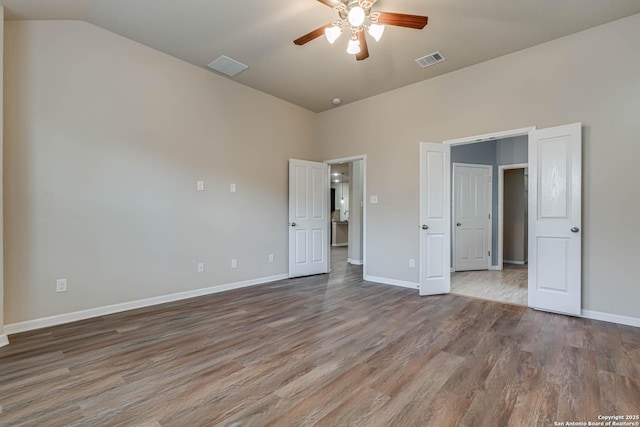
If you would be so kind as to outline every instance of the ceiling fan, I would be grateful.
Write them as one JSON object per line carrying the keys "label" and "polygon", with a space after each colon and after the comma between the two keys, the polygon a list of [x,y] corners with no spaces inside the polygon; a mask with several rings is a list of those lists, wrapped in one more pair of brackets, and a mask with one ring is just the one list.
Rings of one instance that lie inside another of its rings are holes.
{"label": "ceiling fan", "polygon": [[371,10],[377,0],[316,0],[334,9],[339,14],[339,19],[306,34],[293,41],[297,45],[303,45],[319,37],[324,34],[329,42],[333,44],[343,31],[347,31],[350,35],[347,52],[354,55],[358,61],[368,58],[369,54],[365,34],[365,30],[377,41],[381,38],[386,25],[396,26],[417,29],[422,29],[427,25],[428,17],[424,16],[375,11]]}

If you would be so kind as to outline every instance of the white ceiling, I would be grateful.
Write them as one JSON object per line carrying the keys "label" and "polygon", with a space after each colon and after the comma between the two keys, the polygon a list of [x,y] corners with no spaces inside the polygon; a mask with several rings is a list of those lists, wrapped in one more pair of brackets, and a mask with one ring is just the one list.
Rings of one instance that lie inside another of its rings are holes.
{"label": "white ceiling", "polygon": [[[640,0],[379,0],[373,9],[430,16],[424,31],[389,26],[378,44],[368,37],[370,58],[359,62],[346,52],[346,36],[331,45],[322,37],[301,46],[293,45],[294,39],[335,19],[336,15],[332,9],[314,0],[0,0],[0,4],[6,6],[6,19],[69,19],[84,20],[204,68],[222,53],[249,65],[249,69],[235,77],[236,81],[317,112],[332,108],[331,99],[341,97],[344,104],[397,88],[640,12]],[[420,68],[413,60],[439,49],[448,60],[427,69]]]}

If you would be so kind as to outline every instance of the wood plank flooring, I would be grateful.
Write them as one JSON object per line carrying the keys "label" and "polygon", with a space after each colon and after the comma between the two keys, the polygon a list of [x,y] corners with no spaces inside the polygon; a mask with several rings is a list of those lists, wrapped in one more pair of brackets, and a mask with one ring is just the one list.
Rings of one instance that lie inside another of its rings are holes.
{"label": "wood plank flooring", "polygon": [[454,272],[451,276],[451,293],[494,301],[527,306],[528,300],[528,292],[527,265],[522,265],[504,264],[504,269],[501,271],[474,271]]}
{"label": "wood plank flooring", "polygon": [[640,329],[534,311],[526,308],[451,295],[420,298],[414,290],[363,282],[362,268],[334,262],[332,274],[277,282],[93,319],[11,336],[11,345],[0,349],[0,425],[7,426],[456,426],[553,426],[554,421],[597,421],[597,415],[640,413]]}

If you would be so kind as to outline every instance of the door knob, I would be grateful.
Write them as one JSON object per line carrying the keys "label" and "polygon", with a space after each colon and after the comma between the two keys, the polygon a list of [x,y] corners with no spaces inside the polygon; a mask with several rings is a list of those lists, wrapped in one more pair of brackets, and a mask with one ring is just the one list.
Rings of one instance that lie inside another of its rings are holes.
{"label": "door knob", "polygon": [[572,229],[571,227],[571,231],[574,233],[577,233],[581,230],[577,227],[573,227]]}
{"label": "door knob", "polygon": [[426,230],[430,227],[429,226],[425,224],[426,225],[422,225],[422,229],[425,230]]}
{"label": "door knob", "polygon": [[292,222],[291,225],[292,227],[296,227],[297,224],[294,222]]}
{"label": "door knob", "polygon": [[462,225],[459,221],[456,225],[459,227]]}

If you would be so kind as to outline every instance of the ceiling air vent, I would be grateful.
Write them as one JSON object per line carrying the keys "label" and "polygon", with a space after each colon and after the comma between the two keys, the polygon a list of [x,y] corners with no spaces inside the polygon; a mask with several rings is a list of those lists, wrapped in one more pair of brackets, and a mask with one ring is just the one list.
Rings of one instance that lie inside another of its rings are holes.
{"label": "ceiling air vent", "polygon": [[424,68],[428,67],[437,63],[445,61],[446,59],[443,54],[442,55],[439,50],[435,52],[415,60],[417,64]]}
{"label": "ceiling air vent", "polygon": [[222,55],[210,63],[208,67],[216,71],[231,77],[235,76],[248,68],[248,66],[237,61],[224,55]]}

